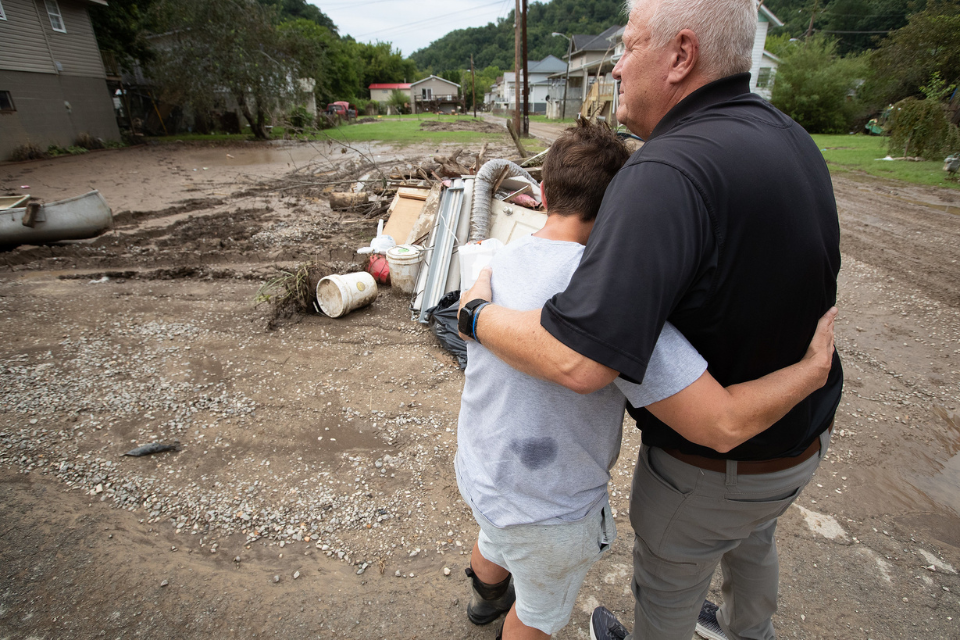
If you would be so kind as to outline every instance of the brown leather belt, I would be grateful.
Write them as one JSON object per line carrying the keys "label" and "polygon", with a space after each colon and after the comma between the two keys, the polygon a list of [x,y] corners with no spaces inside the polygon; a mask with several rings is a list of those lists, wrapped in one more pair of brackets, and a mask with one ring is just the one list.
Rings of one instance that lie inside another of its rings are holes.
{"label": "brown leather belt", "polygon": [[[760,461],[737,461],[737,474],[752,475],[772,473],[795,467],[809,459],[820,450],[820,437],[818,436],[808,447],[807,449],[797,456],[778,458]],[[693,454],[684,453],[676,449],[663,449],[667,454],[683,462],[702,469],[722,473],[726,472],[726,460],[709,458]],[[833,421],[827,429],[832,432]]]}

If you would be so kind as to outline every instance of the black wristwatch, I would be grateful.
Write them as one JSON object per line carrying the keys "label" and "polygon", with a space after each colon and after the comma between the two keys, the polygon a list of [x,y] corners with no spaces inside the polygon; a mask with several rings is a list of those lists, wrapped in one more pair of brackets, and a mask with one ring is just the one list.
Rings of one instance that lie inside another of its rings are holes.
{"label": "black wristwatch", "polygon": [[483,307],[491,302],[481,299],[475,299],[466,303],[460,310],[458,316],[458,328],[461,334],[468,336],[480,343],[476,335],[476,326],[478,317],[480,312]]}

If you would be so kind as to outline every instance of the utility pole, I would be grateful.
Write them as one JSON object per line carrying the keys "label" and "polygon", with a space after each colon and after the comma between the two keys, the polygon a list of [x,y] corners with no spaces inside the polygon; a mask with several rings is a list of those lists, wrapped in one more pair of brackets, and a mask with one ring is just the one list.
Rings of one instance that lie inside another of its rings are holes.
{"label": "utility pole", "polygon": [[561,111],[561,122],[565,117],[565,109],[567,98],[567,88],[569,80],[570,60],[572,56],[572,50],[573,40],[565,35],[554,31],[551,36],[557,36],[565,38],[568,42],[567,63],[564,78],[564,87]]}
{"label": "utility pole", "polygon": [[522,68],[520,57],[522,53],[521,36],[521,0],[515,0],[515,80],[514,84],[515,88],[515,103],[514,126],[519,135],[522,130],[520,86],[519,81]]}
{"label": "utility pole", "polygon": [[475,73],[473,55],[472,53],[470,58],[471,66],[472,90],[472,98],[473,104],[474,118],[477,117],[476,96],[475,77]]}
{"label": "utility pole", "polygon": [[814,8],[811,17],[808,29],[806,33],[805,38],[809,38],[813,34],[813,30],[814,22],[817,12],[819,4],[819,0],[815,0]]}
{"label": "utility pole", "polygon": [[522,16],[522,38],[523,88],[523,130],[522,135],[525,137],[529,136],[529,96],[528,73],[528,53],[527,30],[527,10],[528,0],[522,0],[523,11]]}

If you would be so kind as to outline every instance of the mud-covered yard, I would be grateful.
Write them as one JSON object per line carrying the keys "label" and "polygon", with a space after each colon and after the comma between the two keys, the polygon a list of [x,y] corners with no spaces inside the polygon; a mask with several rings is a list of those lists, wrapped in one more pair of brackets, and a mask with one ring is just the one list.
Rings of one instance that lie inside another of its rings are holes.
{"label": "mud-covered yard", "polygon": [[[406,298],[384,287],[374,305],[338,320],[316,315],[277,317],[270,304],[253,304],[261,284],[308,261],[339,272],[357,268],[356,250],[375,234],[376,218],[331,211],[324,196],[277,181],[325,153],[360,162],[358,153],[316,143],[216,148],[144,147],[0,167],[0,191],[25,186],[48,201],[98,188],[113,208],[117,228],[93,241],[52,247],[25,247],[0,253],[0,607],[0,638],[190,637],[494,638],[496,628],[473,628],[464,615],[470,587],[462,574],[477,530],[459,497],[452,469],[462,372],[429,331],[411,319]],[[960,192],[918,187],[841,174],[834,177],[843,233],[838,346],[845,365],[846,389],[830,453],[812,484],[780,523],[781,593],[777,632],[787,638],[960,638],[960,299]],[[640,437],[629,420],[612,490],[620,536],[611,555],[591,571],[563,638],[586,638],[588,613],[599,603],[631,619],[629,489]],[[439,148],[364,145],[360,152],[387,167],[433,155]],[[180,442],[183,450],[134,459],[121,454],[149,441]],[[493,147],[487,157],[508,157],[511,149]]]}

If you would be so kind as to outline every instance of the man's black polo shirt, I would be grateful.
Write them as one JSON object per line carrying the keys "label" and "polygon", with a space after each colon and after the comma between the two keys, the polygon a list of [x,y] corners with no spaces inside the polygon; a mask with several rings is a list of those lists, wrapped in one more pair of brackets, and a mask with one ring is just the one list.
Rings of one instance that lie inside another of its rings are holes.
{"label": "man's black polo shirt", "polygon": [[[669,319],[706,358],[711,374],[724,386],[752,380],[801,360],[822,314],[835,303],[840,262],[838,218],[831,179],[819,149],[801,126],[749,91],[749,74],[739,74],[708,84],[681,101],[662,119],[647,142],[628,162],[609,186],[581,263],[568,288],[545,305],[540,322],[555,337],[584,356],[617,370],[627,379],[642,380],[651,353],[665,321]],[[718,458],[758,460],[799,454],[830,424],[842,393],[842,369],[837,355],[828,382],[768,430],[724,455],[689,442],[645,410],[630,408],[647,444]]]}

